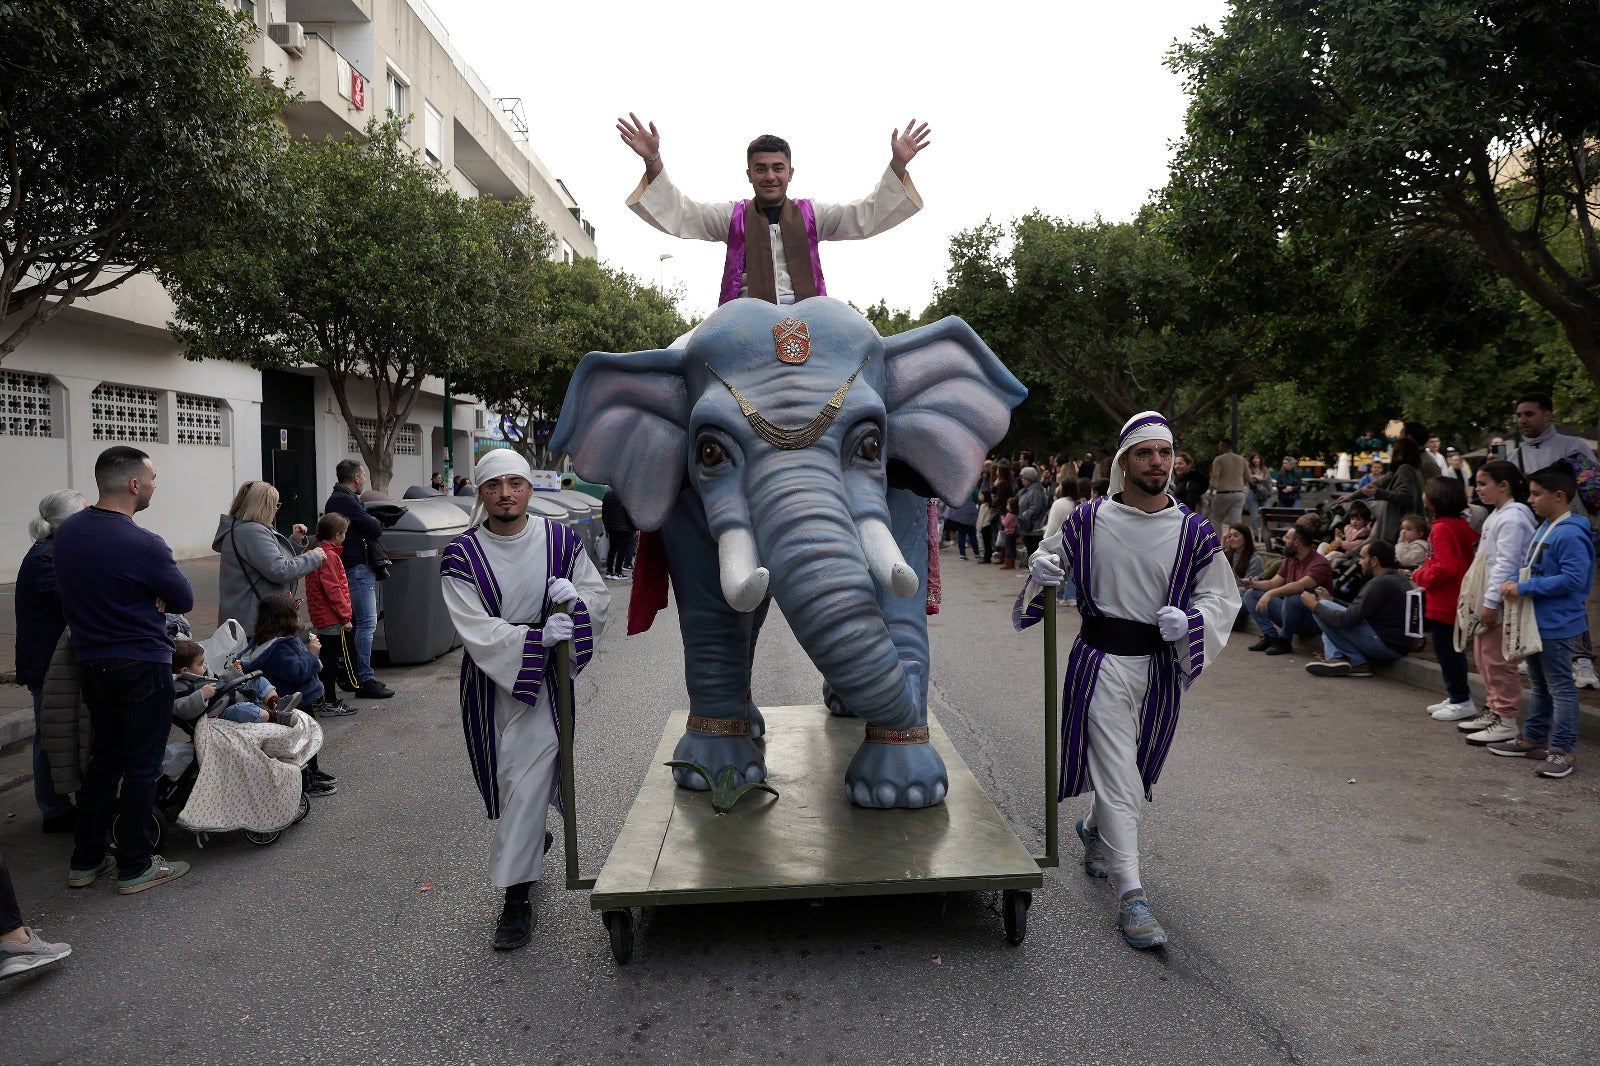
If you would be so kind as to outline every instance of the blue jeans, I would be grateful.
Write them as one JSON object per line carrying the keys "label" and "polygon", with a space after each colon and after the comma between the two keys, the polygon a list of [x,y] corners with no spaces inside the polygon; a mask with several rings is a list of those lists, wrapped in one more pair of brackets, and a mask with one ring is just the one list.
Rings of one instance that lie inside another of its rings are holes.
{"label": "blue jeans", "polygon": [[352,608],[353,634],[352,646],[356,677],[360,683],[375,677],[371,664],[371,653],[377,621],[377,603],[376,576],[369,565],[358,564],[346,570]]}
{"label": "blue jeans", "polygon": [[[1426,623],[1446,686],[1447,697],[1451,702],[1462,703],[1471,699],[1467,658],[1464,653],[1456,651],[1454,644],[1454,624],[1428,619]],[[1571,677],[1571,667],[1569,662],[1568,669],[1569,681]]]}
{"label": "blue jeans", "polygon": [[263,721],[262,712],[263,708],[255,703],[241,702],[230,705],[220,712],[218,717],[224,720],[239,723],[258,723]]}
{"label": "blue jeans", "polygon": [[1542,652],[1528,657],[1530,689],[1527,715],[1521,736],[1530,742],[1569,754],[1573,752],[1578,733],[1579,703],[1572,670],[1572,654],[1578,642],[1578,637],[1554,638],[1545,637],[1542,641]]}
{"label": "blue jeans", "polygon": [[106,853],[106,840],[115,814],[117,822],[115,846],[120,879],[130,879],[144,872],[150,865],[153,843],[148,830],[161,763],[172,721],[175,690],[170,662],[153,663],[124,659],[100,659],[79,662],[83,698],[88,707],[94,731],[89,759],[78,795],[79,806],[71,868],[85,870],[97,868]]}
{"label": "blue jeans", "polygon": [[1265,612],[1258,606],[1265,593],[1261,590],[1251,589],[1244,594],[1243,604],[1257,624],[1265,638],[1291,640],[1298,635],[1316,635],[1319,631],[1315,618],[1300,601],[1298,594],[1274,597],[1268,603]]}
{"label": "blue jeans", "polygon": [[955,540],[959,555],[965,560],[969,548],[975,558],[980,550],[975,526],[967,523],[950,523],[955,529]]}
{"label": "blue jeans", "polygon": [[43,750],[41,733],[42,699],[42,686],[30,686],[33,703],[35,729],[32,744],[32,757],[35,801],[43,817],[49,819],[63,816],[71,812],[72,804],[69,796],[60,794],[55,790],[48,759]]}
{"label": "blue jeans", "polygon": [[[1325,659],[1344,658],[1354,666],[1366,665],[1372,662],[1388,662],[1401,658],[1401,653],[1393,650],[1381,640],[1369,622],[1362,621],[1347,627],[1336,626],[1312,615],[1322,632]],[[1348,608],[1325,600],[1323,606],[1342,614]]]}

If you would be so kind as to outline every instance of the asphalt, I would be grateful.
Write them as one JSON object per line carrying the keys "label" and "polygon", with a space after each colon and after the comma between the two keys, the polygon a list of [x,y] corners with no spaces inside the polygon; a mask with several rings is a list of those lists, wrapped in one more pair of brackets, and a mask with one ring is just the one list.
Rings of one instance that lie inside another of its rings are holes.
{"label": "asphalt", "polygon": [[[28,920],[75,949],[62,965],[0,984],[7,1065],[70,1061],[200,1063],[601,1063],[756,1059],[809,1063],[1594,1063],[1600,1022],[1585,1005],[1600,976],[1600,749],[1584,740],[1572,778],[1542,781],[1524,761],[1492,758],[1422,712],[1432,694],[1391,680],[1312,679],[1301,656],[1254,656],[1234,644],[1188,696],[1173,756],[1143,823],[1144,882],[1174,942],[1161,952],[1133,953],[1115,933],[1111,889],[1081,875],[1070,827],[1086,800],[1062,804],[1064,866],[1046,873],[1022,946],[1005,944],[995,897],[983,894],[661,909],[641,913],[633,962],[618,968],[584,893],[562,890],[558,840],[550,878],[536,890],[540,924],[529,949],[497,956],[488,943],[497,901],[484,876],[489,828],[470,782],[455,699],[456,656],[384,674],[401,695],[326,724],[325,766],[339,775],[339,791],[269,849],[221,835],[201,849],[180,836],[168,853],[195,863],[188,878],[140,896],[64,888],[67,841],[40,835],[27,788],[0,792],[0,839]],[[1042,680],[1039,630],[1014,635],[1008,624],[1017,575],[958,561],[946,551],[946,610],[931,621],[934,711],[990,796],[1030,848],[1042,845]],[[669,613],[646,635],[609,631],[579,687],[580,859],[587,875],[601,867],[671,710],[686,704],[678,629]],[[814,701],[819,680],[775,611],[756,659],[755,699],[769,705]],[[1063,651],[1077,624],[1063,615]]]}

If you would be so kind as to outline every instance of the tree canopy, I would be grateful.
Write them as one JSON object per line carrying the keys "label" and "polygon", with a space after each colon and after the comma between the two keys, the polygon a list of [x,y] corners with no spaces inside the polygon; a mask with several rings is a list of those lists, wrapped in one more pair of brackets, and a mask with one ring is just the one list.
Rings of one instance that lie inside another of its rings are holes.
{"label": "tree canopy", "polygon": [[283,173],[298,213],[273,229],[190,254],[164,276],[177,308],[171,331],[188,345],[188,357],[239,360],[260,368],[311,365],[322,368],[346,424],[356,425],[348,396],[356,380],[370,381],[377,398],[377,433],[373,442],[355,434],[375,488],[385,490],[392,475],[394,441],[426,377],[465,366],[489,341],[506,336],[523,315],[538,262],[547,257],[550,238],[525,201],[463,200],[403,142],[399,120],[369,125],[366,138],[293,143],[283,157]]}
{"label": "tree canopy", "polygon": [[1600,7],[1557,0],[1336,0],[1235,0],[1220,30],[1202,29],[1175,49],[1170,63],[1185,76],[1192,102],[1164,201],[1169,233],[1237,297],[1274,303],[1296,276],[1283,268],[1286,247],[1329,257],[1348,254],[1336,246],[1359,242],[1399,245],[1440,242],[1488,263],[1558,323],[1573,353],[1600,382],[1600,204],[1595,183],[1600,164],[1600,68],[1593,49],[1600,38]]}
{"label": "tree canopy", "polygon": [[286,202],[272,180],[283,133],[275,119],[285,99],[283,90],[253,76],[244,46],[255,27],[216,0],[44,0],[0,4],[0,318],[18,316],[0,336],[1,361],[42,324],[75,300],[95,295],[230,233],[256,228],[261,217]]}

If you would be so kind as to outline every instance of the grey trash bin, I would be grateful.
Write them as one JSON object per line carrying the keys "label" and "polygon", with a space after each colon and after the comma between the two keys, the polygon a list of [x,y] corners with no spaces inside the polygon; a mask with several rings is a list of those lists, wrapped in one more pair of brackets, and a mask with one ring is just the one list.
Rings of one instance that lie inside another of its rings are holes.
{"label": "grey trash bin", "polygon": [[467,528],[467,515],[449,496],[374,503],[367,508],[386,525],[380,542],[394,563],[387,579],[379,583],[380,618],[373,646],[386,652],[391,663],[401,665],[428,662],[455,648],[459,642],[443,600],[439,572],[442,549]]}
{"label": "grey trash bin", "polygon": [[562,490],[554,492],[539,493],[535,495],[554,501],[567,508],[570,513],[564,522],[578,534],[593,563],[598,568],[602,562],[597,541],[603,534],[603,527],[600,521],[600,502],[585,493],[574,490]]}

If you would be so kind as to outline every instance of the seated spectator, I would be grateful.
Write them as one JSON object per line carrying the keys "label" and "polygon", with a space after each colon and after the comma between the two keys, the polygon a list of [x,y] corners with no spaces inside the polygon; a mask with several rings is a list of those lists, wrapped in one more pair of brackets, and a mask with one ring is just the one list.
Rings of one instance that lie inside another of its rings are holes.
{"label": "seated spectator", "polygon": [[1400,524],[1399,539],[1395,546],[1396,562],[1397,568],[1409,573],[1424,564],[1431,553],[1431,545],[1428,538],[1431,531],[1431,524],[1427,518],[1420,514],[1405,515]]}
{"label": "seated spectator", "polygon": [[228,694],[227,705],[211,714],[209,705],[216,696],[218,687],[243,677],[243,671],[228,666],[218,675],[211,674],[204,647],[192,641],[180,640],[176,642],[173,660],[175,694],[174,717],[191,722],[206,714],[239,723],[270,723],[287,726],[293,725],[295,709],[299,702],[298,695],[281,702],[276,692],[263,676]]}
{"label": "seated spectator", "polygon": [[1315,551],[1307,533],[1297,525],[1286,531],[1284,536],[1285,558],[1273,578],[1249,581],[1242,602],[1260,628],[1263,637],[1248,649],[1275,656],[1292,652],[1292,640],[1297,635],[1314,635],[1319,631],[1310,610],[1304,607],[1299,594],[1332,585],[1332,572],[1326,559]]}
{"label": "seated spectator", "polygon": [[1322,549],[1332,565],[1336,565],[1348,557],[1358,556],[1362,546],[1370,537],[1372,531],[1371,512],[1365,504],[1358,502],[1352,504],[1348,513],[1346,525],[1335,533],[1334,539],[1327,544]]}
{"label": "seated spectator", "polygon": [[[324,697],[324,689],[320,677],[322,663],[319,657],[321,643],[315,633],[302,643],[298,607],[285,595],[271,595],[261,601],[252,638],[253,647],[247,651],[243,665],[245,670],[260,670],[280,693],[298,693],[302,704],[313,706]],[[334,776],[320,770],[317,755],[304,768],[303,783],[306,795],[316,797],[331,795],[336,792]]]}
{"label": "seated spectator", "polygon": [[1369,540],[1360,551],[1360,562],[1366,581],[1349,607],[1339,604],[1326,586],[1301,595],[1302,605],[1310,610],[1322,634],[1324,648],[1322,660],[1306,664],[1306,671],[1315,676],[1338,677],[1372,677],[1371,663],[1393,661],[1408,653],[1412,641],[1405,635],[1406,595],[1412,583],[1394,568],[1394,548],[1383,540]]}
{"label": "seated spectator", "polygon": [[1264,570],[1264,561],[1256,550],[1253,532],[1247,524],[1240,522],[1230,526],[1223,532],[1222,541],[1225,557],[1242,592],[1250,587],[1250,583],[1260,579]]}
{"label": "seated spectator", "polygon": [[1384,461],[1376,459],[1366,466],[1366,471],[1356,485],[1357,492],[1383,477],[1385,470]]}

